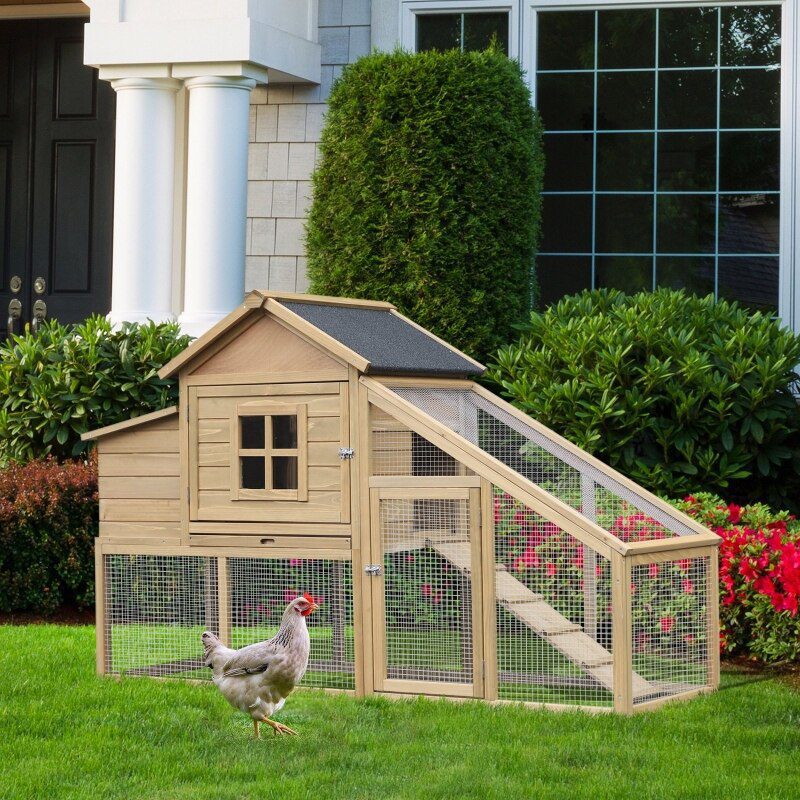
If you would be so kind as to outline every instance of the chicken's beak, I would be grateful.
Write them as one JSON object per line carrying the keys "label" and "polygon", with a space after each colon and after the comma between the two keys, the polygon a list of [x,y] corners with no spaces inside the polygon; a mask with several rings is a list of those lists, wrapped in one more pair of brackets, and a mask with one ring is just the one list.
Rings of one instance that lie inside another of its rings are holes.
{"label": "chicken's beak", "polygon": [[313,601],[309,610],[309,613],[312,613],[316,611],[320,608],[320,605]]}

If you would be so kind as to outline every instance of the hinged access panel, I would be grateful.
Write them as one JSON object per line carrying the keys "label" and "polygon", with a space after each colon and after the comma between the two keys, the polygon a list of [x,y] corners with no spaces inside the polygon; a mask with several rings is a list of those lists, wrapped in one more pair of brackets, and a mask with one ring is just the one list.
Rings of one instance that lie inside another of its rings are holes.
{"label": "hinged access panel", "polygon": [[476,488],[446,487],[374,488],[370,490],[372,566],[383,567],[365,576],[371,587],[373,614],[374,684],[376,691],[472,697],[483,697],[483,658],[481,550],[479,518],[480,490]]}

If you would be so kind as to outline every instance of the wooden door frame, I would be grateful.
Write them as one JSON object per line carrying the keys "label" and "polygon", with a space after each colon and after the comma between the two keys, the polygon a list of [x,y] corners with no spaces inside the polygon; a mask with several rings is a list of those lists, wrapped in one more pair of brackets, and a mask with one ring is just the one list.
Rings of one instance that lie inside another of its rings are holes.
{"label": "wooden door frame", "polygon": [[396,694],[434,695],[463,698],[483,698],[485,665],[484,640],[484,587],[483,538],[481,534],[482,492],[469,481],[467,486],[458,487],[449,482],[444,485],[437,485],[440,479],[434,477],[424,486],[419,485],[419,478],[409,480],[409,486],[375,487],[369,489],[370,528],[368,537],[370,561],[382,567],[384,563],[380,519],[380,504],[382,500],[403,499],[467,500],[469,516],[470,551],[472,566],[470,577],[471,587],[471,617],[473,681],[467,684],[419,680],[394,679],[386,677],[386,664],[385,577],[383,573],[367,577],[371,602],[369,618],[363,622],[372,632],[372,679],[375,693]]}

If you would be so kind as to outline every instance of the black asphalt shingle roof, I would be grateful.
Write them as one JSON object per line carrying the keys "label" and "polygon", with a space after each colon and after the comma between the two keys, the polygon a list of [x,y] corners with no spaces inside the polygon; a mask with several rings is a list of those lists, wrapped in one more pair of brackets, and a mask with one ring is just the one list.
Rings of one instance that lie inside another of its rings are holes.
{"label": "black asphalt shingle roof", "polygon": [[483,371],[472,362],[393,313],[389,309],[296,302],[281,300],[282,305],[370,362],[369,373],[403,375],[407,374],[433,376],[477,376]]}

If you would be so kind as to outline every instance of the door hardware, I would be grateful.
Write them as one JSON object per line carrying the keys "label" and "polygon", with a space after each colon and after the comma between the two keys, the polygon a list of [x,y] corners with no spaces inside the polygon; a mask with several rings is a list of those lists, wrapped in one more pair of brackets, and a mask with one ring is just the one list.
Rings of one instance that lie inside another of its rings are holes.
{"label": "door hardware", "polygon": [[372,576],[376,576],[381,575],[382,571],[382,566],[377,564],[370,564],[364,567],[365,573]]}
{"label": "door hardware", "polygon": [[19,293],[22,287],[22,281],[21,276],[15,275],[10,279],[9,287],[11,292],[15,294]]}
{"label": "door hardware", "polygon": [[32,332],[37,333],[43,321],[45,320],[47,312],[47,308],[46,304],[43,300],[39,299],[34,302],[33,309]]}
{"label": "door hardware", "polygon": [[10,336],[16,333],[16,322],[20,319],[22,311],[22,304],[17,298],[13,298],[9,303],[8,310],[7,333]]}
{"label": "door hardware", "polygon": [[352,460],[354,456],[354,449],[346,447],[341,447],[338,452],[340,460]]}
{"label": "door hardware", "polygon": [[34,281],[33,285],[34,293],[40,295],[44,294],[46,290],[46,280],[42,277],[37,277]]}

